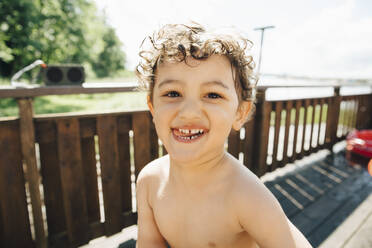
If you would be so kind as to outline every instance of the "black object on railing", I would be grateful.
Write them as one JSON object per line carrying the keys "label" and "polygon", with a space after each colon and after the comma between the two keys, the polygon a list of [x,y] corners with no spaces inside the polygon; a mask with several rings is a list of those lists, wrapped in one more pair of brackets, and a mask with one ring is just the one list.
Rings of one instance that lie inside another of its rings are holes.
{"label": "black object on railing", "polygon": [[49,65],[41,70],[42,76],[42,78],[46,85],[58,86],[63,85],[81,85],[85,80],[85,73],[83,65],[67,64],[65,65]]}

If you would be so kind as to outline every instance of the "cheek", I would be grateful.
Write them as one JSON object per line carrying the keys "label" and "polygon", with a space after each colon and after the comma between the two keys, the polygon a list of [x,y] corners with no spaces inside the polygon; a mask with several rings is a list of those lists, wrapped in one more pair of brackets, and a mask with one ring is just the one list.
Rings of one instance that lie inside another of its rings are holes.
{"label": "cheek", "polygon": [[165,131],[167,132],[170,124],[175,112],[175,108],[171,106],[167,105],[159,105],[157,106],[156,107],[155,105],[153,118],[156,129],[159,134]]}
{"label": "cheek", "polygon": [[154,107],[154,116],[156,116],[158,118],[165,118],[168,116],[169,116],[173,115],[177,108],[176,104],[172,103],[169,103],[165,104],[158,104],[155,106]]}
{"label": "cheek", "polygon": [[235,105],[231,105],[213,106],[213,105],[209,107],[208,110],[214,118],[220,122],[225,123],[228,125],[234,121],[236,113],[237,107],[233,106]]}

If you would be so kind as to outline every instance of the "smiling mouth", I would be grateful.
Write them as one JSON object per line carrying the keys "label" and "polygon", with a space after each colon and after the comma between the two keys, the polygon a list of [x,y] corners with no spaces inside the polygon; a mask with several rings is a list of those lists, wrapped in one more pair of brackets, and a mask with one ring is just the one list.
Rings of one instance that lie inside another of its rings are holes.
{"label": "smiling mouth", "polygon": [[207,130],[203,129],[191,129],[177,128],[173,128],[172,131],[172,133],[175,139],[178,141],[186,143],[190,143],[200,139],[203,136],[207,133]]}

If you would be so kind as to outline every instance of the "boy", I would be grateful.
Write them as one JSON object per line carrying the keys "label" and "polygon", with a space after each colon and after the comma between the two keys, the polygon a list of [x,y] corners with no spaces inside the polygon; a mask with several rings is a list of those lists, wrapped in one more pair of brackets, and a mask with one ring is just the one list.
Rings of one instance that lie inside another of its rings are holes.
{"label": "boy", "polygon": [[277,200],[257,177],[236,159],[225,151],[224,144],[232,128],[238,131],[252,112],[254,98],[252,92],[255,83],[252,79],[253,64],[252,57],[246,54],[248,40],[227,35],[221,35],[206,31],[202,26],[195,24],[189,25],[166,25],[150,38],[151,46],[140,53],[141,61],[137,68],[137,74],[149,91],[148,103],[158,135],[169,154],[150,163],[140,172],[137,182],[138,222],[138,248],[170,247],[175,248],[195,248],[218,247],[224,248],[273,247],[285,248],[298,247],[311,247],[308,241],[287,218]]}

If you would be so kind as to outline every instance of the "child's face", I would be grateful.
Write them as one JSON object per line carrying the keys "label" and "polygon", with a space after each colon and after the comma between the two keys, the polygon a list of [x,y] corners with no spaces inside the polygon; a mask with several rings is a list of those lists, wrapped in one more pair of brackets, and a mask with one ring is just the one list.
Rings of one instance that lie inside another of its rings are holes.
{"label": "child's face", "polygon": [[152,102],[148,99],[148,104],[151,111],[158,135],[165,146],[172,159],[181,162],[195,161],[207,159],[218,155],[224,151],[224,143],[230,132],[232,127],[239,129],[243,123],[249,111],[250,103],[244,102],[239,106],[237,93],[234,84],[232,67],[229,61],[225,56],[217,55],[213,55],[205,61],[188,59],[187,64],[183,62],[177,63],[166,62],[160,65],[157,70]]}

